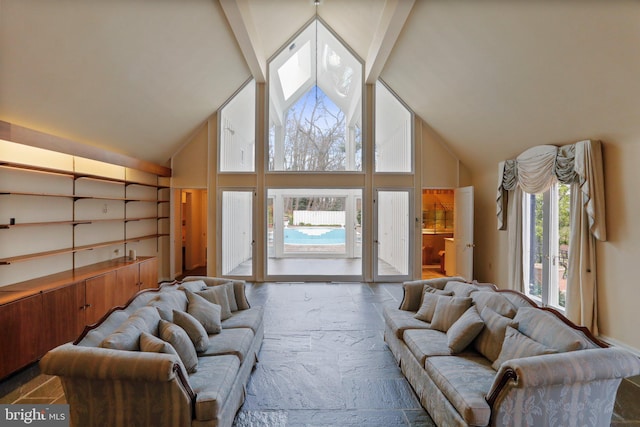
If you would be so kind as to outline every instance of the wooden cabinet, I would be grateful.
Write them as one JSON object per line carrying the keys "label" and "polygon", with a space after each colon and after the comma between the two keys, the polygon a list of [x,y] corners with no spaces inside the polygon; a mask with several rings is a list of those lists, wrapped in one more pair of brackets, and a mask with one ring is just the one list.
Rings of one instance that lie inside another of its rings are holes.
{"label": "wooden cabinet", "polygon": [[141,290],[157,287],[158,279],[158,269],[157,258],[147,258],[137,263],[121,268],[116,271],[116,297],[114,305],[119,306],[125,305],[135,294]]}
{"label": "wooden cabinet", "polygon": [[128,266],[121,268],[116,271],[116,297],[114,305],[119,306],[124,305],[134,295],[140,290],[140,264],[133,264]]}
{"label": "wooden cabinet", "polygon": [[158,285],[158,263],[157,258],[153,257],[154,258],[149,258],[139,264],[140,291],[141,290],[152,288],[156,288]]}
{"label": "wooden cabinet", "polygon": [[98,322],[108,310],[116,305],[117,298],[116,291],[116,278],[117,272],[113,271],[86,280],[85,285],[85,295],[86,301],[85,308],[85,321],[88,325]]}
{"label": "wooden cabinet", "polygon": [[46,292],[42,293],[42,310],[46,326],[46,333],[43,334],[43,352],[46,352],[62,343],[74,340],[82,331],[86,324],[85,319],[86,302],[85,291],[85,282],[81,281],[64,287]]}
{"label": "wooden cabinet", "polygon": [[75,339],[81,334],[85,326],[97,323],[112,307],[126,304],[133,295],[142,289],[157,287],[158,262],[156,257],[140,257],[135,262],[123,258],[107,261],[7,286],[0,287],[0,326],[3,330],[0,334],[0,379],[36,361],[52,348]]}
{"label": "wooden cabinet", "polygon": [[0,323],[2,330],[0,341],[0,378],[1,378],[39,359],[44,352],[42,348],[42,333],[44,329],[42,310],[42,296],[38,294],[2,305],[0,309]]}

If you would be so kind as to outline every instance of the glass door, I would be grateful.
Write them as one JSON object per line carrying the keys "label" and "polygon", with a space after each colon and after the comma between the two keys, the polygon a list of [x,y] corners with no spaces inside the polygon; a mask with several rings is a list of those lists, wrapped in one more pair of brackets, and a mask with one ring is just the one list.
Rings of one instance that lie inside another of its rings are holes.
{"label": "glass door", "polygon": [[375,215],[374,258],[375,268],[374,275],[376,281],[394,280],[401,280],[408,279],[412,264],[411,247],[411,227],[410,214],[411,210],[410,194],[409,190],[377,190],[375,204]]}

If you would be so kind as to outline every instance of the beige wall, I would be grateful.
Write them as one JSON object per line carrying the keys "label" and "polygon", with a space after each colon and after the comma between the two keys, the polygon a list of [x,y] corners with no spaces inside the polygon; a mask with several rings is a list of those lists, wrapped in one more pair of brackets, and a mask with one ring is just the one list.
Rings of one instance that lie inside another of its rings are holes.
{"label": "beige wall", "polygon": [[442,139],[429,125],[422,121],[417,121],[422,124],[422,145],[421,149],[422,161],[422,187],[441,188],[455,188],[460,186],[459,171],[459,162],[456,156],[450,152],[445,143]]}
{"label": "beige wall", "polygon": [[198,131],[192,139],[177,153],[172,158],[172,181],[171,186],[174,188],[207,188],[208,154],[208,127],[206,123]]}
{"label": "beige wall", "polygon": [[[608,241],[597,243],[598,269],[597,276],[599,301],[598,316],[601,335],[612,342],[628,346],[640,353],[640,335],[638,331],[637,309],[640,304],[640,282],[636,265],[640,257],[640,221],[638,221],[640,209],[640,171],[637,166],[640,155],[640,145],[630,144],[609,143],[605,141],[603,147]],[[507,265],[504,261],[507,249],[506,231],[496,231],[495,205],[497,166],[474,176],[473,182],[476,189],[475,208],[476,216],[475,221],[475,264],[476,278],[481,281],[493,282],[499,286],[507,281]]]}

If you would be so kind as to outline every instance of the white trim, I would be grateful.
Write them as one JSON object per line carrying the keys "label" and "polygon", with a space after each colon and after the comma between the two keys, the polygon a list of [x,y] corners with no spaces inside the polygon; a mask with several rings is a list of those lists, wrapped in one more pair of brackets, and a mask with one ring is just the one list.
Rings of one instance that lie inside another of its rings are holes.
{"label": "white trim", "polygon": [[639,357],[640,357],[640,349],[637,349],[614,339],[610,337],[603,335],[599,335],[597,338],[612,346],[617,347],[619,347],[630,352]]}

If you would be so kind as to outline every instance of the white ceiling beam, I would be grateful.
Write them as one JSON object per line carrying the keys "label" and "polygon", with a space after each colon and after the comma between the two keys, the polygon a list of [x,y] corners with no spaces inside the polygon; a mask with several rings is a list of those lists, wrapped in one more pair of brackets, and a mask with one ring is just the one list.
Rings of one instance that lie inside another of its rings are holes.
{"label": "white ceiling beam", "polygon": [[261,83],[265,82],[266,70],[266,60],[260,40],[249,9],[248,0],[220,0],[221,5],[245,59],[256,82]]}
{"label": "white ceiling beam", "polygon": [[377,28],[370,46],[366,60],[366,68],[365,73],[366,79],[366,83],[375,83],[379,76],[413,7],[415,0],[386,0],[379,24]]}

